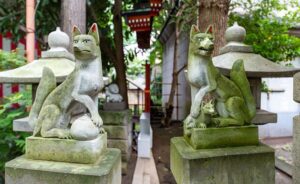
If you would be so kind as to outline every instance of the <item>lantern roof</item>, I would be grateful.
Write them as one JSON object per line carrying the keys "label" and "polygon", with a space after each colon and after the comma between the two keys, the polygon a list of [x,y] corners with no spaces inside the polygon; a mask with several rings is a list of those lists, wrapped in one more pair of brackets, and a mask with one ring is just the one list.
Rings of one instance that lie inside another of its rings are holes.
{"label": "lantern roof", "polygon": [[125,18],[126,22],[129,26],[131,30],[132,31],[136,31],[138,46],[138,47],[142,49],[146,49],[150,48],[150,42],[153,17],[157,15],[162,7],[162,0],[139,0],[138,2],[134,4],[134,9],[132,10],[127,11],[122,14]]}
{"label": "lantern roof", "polygon": [[48,37],[48,42],[50,50],[43,52],[41,58],[18,68],[1,72],[0,73],[0,83],[15,83],[34,84],[39,82],[42,76],[42,72],[44,67],[49,67],[53,72],[56,77],[57,82],[63,82],[67,76],[74,70],[75,66],[74,60],[75,60],[73,55],[67,51],[67,47],[69,46],[70,42],[68,35],[60,30],[60,28],[57,28],[56,31],[50,33]]}
{"label": "lantern roof", "polygon": [[220,69],[225,75],[229,75],[231,69],[233,64],[236,60],[240,59],[244,60],[244,66],[248,77],[260,78],[263,77],[291,77],[296,73],[300,71],[300,69],[296,68],[289,67],[285,67],[269,60],[258,54],[253,53],[253,49],[252,46],[247,45],[243,43],[246,35],[246,30],[242,27],[235,23],[234,25],[228,28],[225,33],[225,38],[227,43],[220,51],[220,55],[214,57],[213,60],[214,65]]}

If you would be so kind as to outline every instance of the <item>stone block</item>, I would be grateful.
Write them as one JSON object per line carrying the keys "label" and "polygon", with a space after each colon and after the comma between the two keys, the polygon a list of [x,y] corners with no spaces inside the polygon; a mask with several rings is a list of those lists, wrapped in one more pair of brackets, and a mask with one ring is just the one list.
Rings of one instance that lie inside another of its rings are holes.
{"label": "stone block", "polygon": [[293,118],[293,143],[292,158],[294,166],[293,169],[292,174],[293,172],[293,179],[295,184],[299,184],[300,182],[300,115],[298,115]]}
{"label": "stone block", "polygon": [[212,183],[221,184],[275,184],[275,179],[274,150],[267,146],[261,144],[256,146],[231,147],[227,148],[204,149],[194,150],[186,140],[182,137],[176,137],[171,139],[170,155],[171,163],[171,170],[177,183],[180,184],[210,184]]}
{"label": "stone block", "polygon": [[34,160],[28,159],[23,156],[17,158],[11,161],[6,163],[5,168],[5,176],[6,184],[84,184],[121,184],[121,154],[119,150],[115,149],[107,149],[97,164],[81,164],[61,162],[48,161],[38,160]]}
{"label": "stone block", "polygon": [[105,125],[103,126],[106,132],[107,132],[108,138],[109,139],[127,139],[129,134],[133,133],[132,132],[132,125],[133,124],[129,123],[126,125]]}
{"label": "stone block", "polygon": [[106,111],[100,110],[99,113],[103,120],[104,125],[127,125],[130,121],[131,123],[131,112],[130,110],[114,111]]}
{"label": "stone block", "polygon": [[299,72],[295,74],[293,78],[293,97],[294,101],[298,102],[299,104],[300,102],[300,72]]}
{"label": "stone block", "polygon": [[191,136],[189,137],[185,137],[186,139],[191,145],[194,149],[203,149],[214,148],[231,147],[251,145],[257,145],[259,144],[258,137],[258,127],[256,126],[243,126],[239,127],[235,127],[213,128],[193,128],[191,131]]}
{"label": "stone block", "polygon": [[28,122],[29,121],[29,117],[26,117],[22,118],[13,120],[13,131],[26,132],[33,132],[33,130],[30,126]]}
{"label": "stone block", "polygon": [[132,138],[131,134],[127,137],[129,138],[124,140],[120,139],[109,139],[108,142],[107,146],[110,148],[117,148],[121,150],[122,154],[124,154],[128,153],[129,148],[131,148],[132,142]]}
{"label": "stone block", "polygon": [[126,153],[122,153],[122,162],[127,162],[131,159],[130,158],[132,152],[132,148],[130,147],[129,147]]}
{"label": "stone block", "polygon": [[101,154],[106,150],[107,146],[107,134],[100,134],[96,139],[88,141],[80,141],[72,139],[47,138],[37,137],[28,137],[26,140],[26,158],[30,159],[41,160],[55,161],[62,162],[68,162],[79,163],[92,164],[96,162]]}
{"label": "stone block", "polygon": [[106,111],[114,111],[125,110],[126,108],[126,103],[124,102],[107,102],[103,104],[103,109]]}

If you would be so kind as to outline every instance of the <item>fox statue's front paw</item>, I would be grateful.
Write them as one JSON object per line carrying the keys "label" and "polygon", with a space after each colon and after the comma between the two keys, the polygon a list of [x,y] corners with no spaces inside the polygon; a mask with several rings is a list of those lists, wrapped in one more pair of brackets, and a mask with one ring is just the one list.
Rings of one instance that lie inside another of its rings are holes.
{"label": "fox statue's front paw", "polygon": [[94,125],[100,128],[101,128],[101,127],[103,124],[102,118],[98,115],[94,116],[91,118],[93,123],[94,123]]}
{"label": "fox statue's front paw", "polygon": [[190,115],[184,120],[185,125],[186,123],[186,128],[189,129],[197,127],[196,126],[196,122],[194,118]]}
{"label": "fox statue's front paw", "polygon": [[69,130],[60,130],[58,133],[58,138],[63,139],[71,139],[72,137],[72,136]]}
{"label": "fox statue's front paw", "polygon": [[99,128],[99,133],[102,134],[106,133],[105,129],[102,127]]}

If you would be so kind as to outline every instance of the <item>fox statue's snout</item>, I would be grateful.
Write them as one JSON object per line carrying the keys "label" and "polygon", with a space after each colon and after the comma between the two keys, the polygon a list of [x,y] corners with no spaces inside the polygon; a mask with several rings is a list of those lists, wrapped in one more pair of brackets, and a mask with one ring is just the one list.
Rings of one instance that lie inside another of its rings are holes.
{"label": "fox statue's snout", "polygon": [[200,44],[200,48],[198,49],[204,49],[205,50],[212,51],[214,48],[214,44],[212,40],[208,38],[203,39],[205,40],[200,41],[199,46]]}

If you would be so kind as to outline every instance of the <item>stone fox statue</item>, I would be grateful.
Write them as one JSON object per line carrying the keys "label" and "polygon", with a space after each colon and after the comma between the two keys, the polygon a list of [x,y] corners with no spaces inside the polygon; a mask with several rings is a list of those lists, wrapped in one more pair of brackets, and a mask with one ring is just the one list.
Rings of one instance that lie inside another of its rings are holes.
{"label": "stone fox statue", "polygon": [[250,124],[256,113],[256,105],[250,90],[250,86],[245,73],[243,62],[242,60],[237,60],[234,64],[230,73],[230,80],[221,74],[217,68],[213,65],[211,55],[213,48],[213,44],[212,27],[209,27],[205,33],[200,33],[196,26],[192,26],[190,34],[190,40],[187,73],[187,77],[191,87],[192,104],[190,113],[184,122],[187,129],[199,126],[202,128],[206,128],[204,124],[195,122],[200,119],[201,105],[204,96],[208,93],[212,93],[216,96],[215,105],[217,116],[212,117],[211,120],[215,125],[216,127],[239,126],[246,124]]}
{"label": "stone fox statue", "polygon": [[88,34],[81,34],[79,30],[75,25],[73,29],[73,47],[76,60],[75,69],[66,79],[63,83],[56,87],[56,79],[50,68],[44,68],[43,75],[37,90],[36,98],[29,116],[29,123],[34,128],[33,137],[39,134],[43,137],[71,138],[69,128],[71,120],[75,118],[77,115],[89,112],[93,123],[99,128],[100,133],[104,133],[102,120],[98,112],[98,94],[104,86],[102,72],[101,53],[100,55],[98,28],[96,24],[93,24],[90,29]]}

